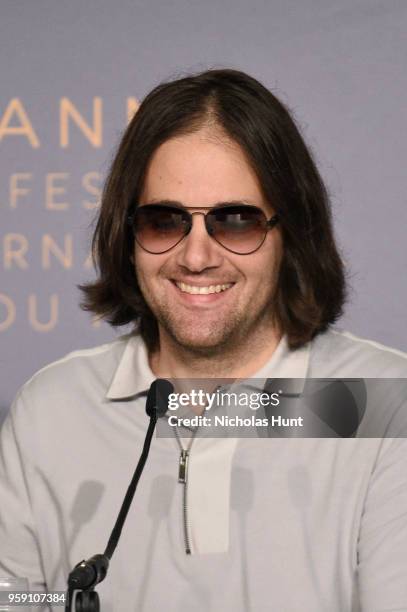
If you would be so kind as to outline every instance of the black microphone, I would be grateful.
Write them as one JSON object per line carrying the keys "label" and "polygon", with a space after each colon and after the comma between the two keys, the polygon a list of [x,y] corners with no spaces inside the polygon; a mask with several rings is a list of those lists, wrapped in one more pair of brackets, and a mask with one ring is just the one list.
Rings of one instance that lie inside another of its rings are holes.
{"label": "black microphone", "polygon": [[168,408],[168,398],[171,393],[173,393],[174,389],[173,385],[166,379],[156,379],[151,385],[147,396],[146,407],[146,412],[149,417],[158,418],[163,417]]}
{"label": "black microphone", "polygon": [[[124,499],[114,526],[103,554],[97,554],[88,559],[78,563],[70,573],[68,579],[68,588],[66,596],[65,612],[72,612],[72,603],[75,603],[75,612],[99,612],[100,606],[98,594],[92,589],[106,577],[109,564],[118,542],[140,478],[147,460],[154,430],[158,419],[164,415],[168,407],[168,397],[174,390],[173,386],[167,379],[156,379],[151,385],[147,394],[146,407],[146,412],[150,420],[141,455]],[[76,596],[74,601],[75,592]]]}

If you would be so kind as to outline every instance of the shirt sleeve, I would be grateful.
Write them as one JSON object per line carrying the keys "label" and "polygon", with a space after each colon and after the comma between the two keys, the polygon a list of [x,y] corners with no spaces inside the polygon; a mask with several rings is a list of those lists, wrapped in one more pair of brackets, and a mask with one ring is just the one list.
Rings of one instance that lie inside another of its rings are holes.
{"label": "shirt sleeve", "polygon": [[29,421],[21,393],[15,401],[1,428],[0,437],[0,576],[28,577],[30,590],[44,590],[45,584],[31,504],[30,495],[30,463],[27,458],[30,452]]}
{"label": "shirt sleeve", "polygon": [[403,438],[397,439],[393,438],[383,440],[371,478],[361,522],[358,552],[358,586],[361,610],[365,612],[399,612],[407,610],[407,439]]}

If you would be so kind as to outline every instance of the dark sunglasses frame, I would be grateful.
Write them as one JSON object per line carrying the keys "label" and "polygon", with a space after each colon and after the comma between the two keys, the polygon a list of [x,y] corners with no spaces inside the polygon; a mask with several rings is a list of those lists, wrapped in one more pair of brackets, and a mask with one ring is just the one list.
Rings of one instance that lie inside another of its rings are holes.
{"label": "dark sunglasses frame", "polygon": [[[262,209],[254,205],[236,204],[231,203],[226,205],[210,207],[201,206],[197,207],[183,207],[174,205],[158,204],[153,204],[137,206],[128,217],[128,222],[132,229],[134,237],[137,243],[142,249],[151,254],[163,254],[175,248],[190,232],[192,228],[193,215],[204,215],[205,227],[208,235],[216,241],[221,246],[230,252],[240,255],[248,255],[257,251],[263,244],[267,234],[279,221],[279,217],[276,213],[269,220]],[[214,234],[212,229],[208,223],[208,217],[219,211],[227,211],[231,209],[238,209],[240,208],[245,210],[251,209],[259,213],[264,220],[264,235],[258,246],[249,252],[242,253],[231,249],[218,240]],[[183,234],[175,244],[168,248],[162,251],[152,251],[146,248],[137,238],[135,227],[135,223],[138,211],[149,208],[150,209],[160,210],[167,209],[182,213],[184,218],[187,222],[184,227]],[[192,210],[201,211],[208,211],[206,212],[188,212]]]}

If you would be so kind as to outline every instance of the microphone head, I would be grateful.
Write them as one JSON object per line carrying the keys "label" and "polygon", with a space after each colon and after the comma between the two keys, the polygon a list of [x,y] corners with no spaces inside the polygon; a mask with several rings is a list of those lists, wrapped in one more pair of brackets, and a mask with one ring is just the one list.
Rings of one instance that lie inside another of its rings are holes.
{"label": "microphone head", "polygon": [[165,379],[156,379],[151,385],[147,395],[146,406],[146,412],[149,417],[158,418],[164,416],[168,408],[169,395],[174,392],[174,388],[171,382]]}

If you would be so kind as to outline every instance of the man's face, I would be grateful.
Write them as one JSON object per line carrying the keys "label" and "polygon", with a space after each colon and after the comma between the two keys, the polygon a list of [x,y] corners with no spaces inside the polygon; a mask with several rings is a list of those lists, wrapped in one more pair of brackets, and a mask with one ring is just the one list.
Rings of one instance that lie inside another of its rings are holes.
{"label": "man's face", "polygon": [[[232,254],[207,234],[202,215],[194,215],[192,230],[177,246],[163,254],[150,254],[135,244],[136,272],[140,288],[159,324],[160,341],[170,339],[178,345],[197,353],[210,355],[244,344],[250,349],[250,342],[254,343],[272,333],[273,296],[282,252],[282,242],[278,227],[268,232],[265,241],[258,251],[248,255]],[[212,128],[169,140],[157,149],[150,162],[140,203],[144,205],[166,201],[178,202],[187,207],[211,207],[224,202],[241,202],[262,208],[269,220],[274,211],[264,198],[256,176],[240,147]],[[209,288],[210,294],[196,294],[197,288]],[[211,292],[220,286],[224,289],[219,292]]]}

